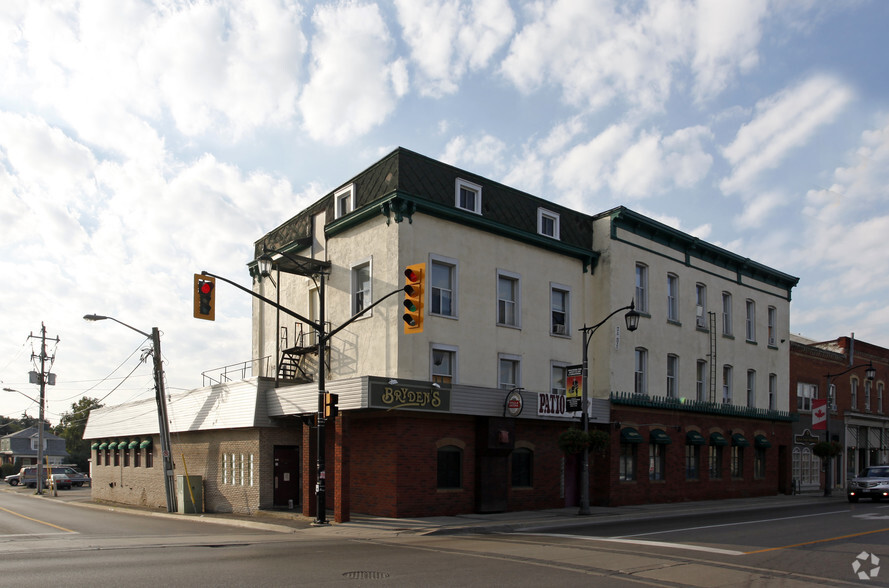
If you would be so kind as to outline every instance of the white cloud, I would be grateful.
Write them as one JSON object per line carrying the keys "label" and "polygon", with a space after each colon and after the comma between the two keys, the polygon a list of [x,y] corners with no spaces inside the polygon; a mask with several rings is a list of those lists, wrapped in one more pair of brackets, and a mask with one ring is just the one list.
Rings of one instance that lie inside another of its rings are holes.
{"label": "white cloud", "polygon": [[392,56],[393,43],[387,26],[376,5],[345,3],[332,6],[317,6],[312,19],[316,29],[311,48],[312,62],[309,81],[299,101],[305,127],[312,139],[320,142],[339,145],[367,132],[383,122],[395,108],[397,96],[405,91],[406,79],[402,65],[398,60],[388,61]]}
{"label": "white cloud", "polygon": [[719,184],[724,193],[728,194],[750,190],[757,177],[766,170],[777,168],[789,152],[805,144],[819,128],[832,122],[853,98],[851,89],[835,78],[823,75],[816,75],[757,103],[755,118],[739,130],[733,142],[723,149],[723,154],[733,167],[731,175]]}
{"label": "white cloud", "polygon": [[470,70],[478,70],[487,66],[493,56],[507,41],[515,26],[515,18],[507,0],[480,0],[469,2],[462,0],[396,0],[395,4],[404,39],[411,48],[411,56],[419,70],[418,90],[423,95],[438,97],[456,92],[461,78]]}
{"label": "white cloud", "polygon": [[694,95],[699,102],[709,99],[724,91],[735,74],[748,72],[759,63],[758,47],[762,34],[762,27],[768,11],[768,0],[750,0],[743,2],[724,2],[720,0],[702,0],[698,5],[695,23],[695,44],[693,66],[695,77]]}
{"label": "white cloud", "polygon": [[468,168],[495,168],[499,167],[503,154],[506,149],[506,144],[492,135],[486,134],[480,137],[469,139],[463,135],[452,138],[448,143],[444,152],[440,157],[441,160],[452,165],[461,166]]}
{"label": "white cloud", "polygon": [[664,138],[657,130],[641,131],[635,138],[633,128],[625,124],[612,126],[590,142],[572,148],[556,166],[553,173],[553,182],[565,190],[573,185],[575,190],[594,192],[608,187],[615,197],[637,199],[653,197],[675,188],[689,188],[706,176],[712,164],[712,158],[702,144],[713,137],[709,130],[701,126],[681,129]]}

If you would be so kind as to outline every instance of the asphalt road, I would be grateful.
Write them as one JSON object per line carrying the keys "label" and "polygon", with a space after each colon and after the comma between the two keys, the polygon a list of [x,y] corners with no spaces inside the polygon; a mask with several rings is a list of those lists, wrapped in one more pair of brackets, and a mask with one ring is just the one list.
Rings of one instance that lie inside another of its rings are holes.
{"label": "asphalt road", "polygon": [[128,586],[305,586],[528,586],[567,585],[625,586],[786,586],[889,585],[889,563],[882,573],[871,557],[889,557],[889,505],[863,502],[853,506],[839,499],[778,509],[694,514],[652,519],[577,521],[557,529],[529,529],[522,532],[431,535],[386,531],[360,531],[345,525],[317,529],[262,525],[209,524],[197,517],[176,517],[70,504],[81,493],[86,500],[90,489],[76,489],[61,497],[36,497],[31,493],[0,488],[0,558],[3,562],[0,585]]}

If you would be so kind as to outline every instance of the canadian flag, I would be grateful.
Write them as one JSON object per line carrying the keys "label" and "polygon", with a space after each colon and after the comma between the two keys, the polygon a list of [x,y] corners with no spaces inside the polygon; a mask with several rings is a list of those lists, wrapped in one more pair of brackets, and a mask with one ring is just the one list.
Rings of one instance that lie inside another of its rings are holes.
{"label": "canadian flag", "polygon": [[812,430],[826,430],[827,426],[827,399],[818,400],[813,398],[812,403]]}

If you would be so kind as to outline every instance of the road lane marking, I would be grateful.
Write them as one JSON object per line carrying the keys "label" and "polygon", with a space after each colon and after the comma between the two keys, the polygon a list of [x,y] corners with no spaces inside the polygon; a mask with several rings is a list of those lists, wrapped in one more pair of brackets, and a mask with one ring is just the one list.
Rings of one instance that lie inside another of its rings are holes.
{"label": "road lane marking", "polygon": [[863,536],[879,533],[889,532],[889,528],[874,530],[852,534],[816,540],[784,546],[769,548],[753,551],[745,552],[745,554],[755,554],[798,547],[820,543],[835,541]]}
{"label": "road lane marking", "polygon": [[1,510],[15,516],[26,519],[30,521],[45,525],[65,532],[77,534],[77,532],[54,524],[44,521],[26,516],[22,514],[0,507],[0,511]]}
{"label": "road lane marking", "polygon": [[642,540],[629,539],[620,537],[592,537],[568,534],[536,533],[516,533],[516,534],[546,537],[559,537],[579,540],[618,543],[686,550],[733,556],[745,555],[745,552],[739,551],[722,549],[698,545]]}
{"label": "road lane marking", "polygon": [[790,520],[802,518],[817,517],[833,514],[841,514],[850,512],[848,509],[841,511],[835,511],[824,513],[816,513],[804,515],[747,521],[709,525],[686,528],[672,529],[620,536],[620,538],[629,538],[660,534],[674,533],[725,527],[764,523],[768,523],[785,520]]}

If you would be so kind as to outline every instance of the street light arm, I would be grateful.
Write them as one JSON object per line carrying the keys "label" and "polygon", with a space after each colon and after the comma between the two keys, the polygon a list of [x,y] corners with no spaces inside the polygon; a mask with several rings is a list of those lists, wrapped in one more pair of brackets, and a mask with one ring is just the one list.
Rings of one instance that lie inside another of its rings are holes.
{"label": "street light arm", "polygon": [[585,345],[587,345],[591,339],[594,332],[616,314],[625,310],[635,311],[635,306],[634,301],[631,301],[631,304],[617,309],[612,312],[597,324],[589,327],[585,326],[577,330],[583,331],[587,338],[585,341]]}
{"label": "street light arm", "polygon": [[107,320],[111,320],[128,328],[142,335],[147,338],[151,338],[151,335],[140,330],[117,319],[113,317],[93,314],[88,315],[84,315],[84,320],[91,321]]}
{"label": "street light arm", "polygon": [[849,367],[849,368],[841,372],[834,374],[829,374],[822,376],[829,380],[833,378],[841,376],[846,374],[856,369],[865,368],[868,370],[873,369],[872,361],[867,364],[861,364]]}

